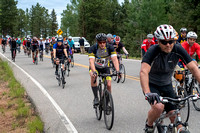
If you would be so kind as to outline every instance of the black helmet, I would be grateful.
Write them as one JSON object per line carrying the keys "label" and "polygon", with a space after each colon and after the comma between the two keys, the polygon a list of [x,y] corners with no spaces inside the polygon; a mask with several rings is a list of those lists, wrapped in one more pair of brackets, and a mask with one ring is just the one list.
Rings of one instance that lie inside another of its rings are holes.
{"label": "black helmet", "polygon": [[96,36],[96,40],[99,41],[106,41],[107,39],[107,35],[103,33],[98,33]]}
{"label": "black helmet", "polygon": [[57,40],[57,42],[63,42],[63,37],[58,37]]}

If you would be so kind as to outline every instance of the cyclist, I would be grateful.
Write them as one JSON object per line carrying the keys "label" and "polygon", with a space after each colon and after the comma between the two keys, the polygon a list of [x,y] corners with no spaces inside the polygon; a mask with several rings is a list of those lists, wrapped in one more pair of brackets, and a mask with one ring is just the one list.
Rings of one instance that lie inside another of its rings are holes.
{"label": "cyclist", "polygon": [[122,49],[126,56],[127,57],[128,57],[128,53],[129,54],[125,48],[123,43],[120,42],[120,40],[121,40],[119,36],[116,36],[115,39],[115,41],[113,45],[117,54],[118,61],[120,57],[120,53],[121,49]]}
{"label": "cyclist", "polygon": [[[16,52],[17,44],[14,36],[11,40],[10,45],[11,53],[12,61],[14,58],[14,56],[16,56]],[[15,55],[14,54],[13,52],[15,52]]]}
{"label": "cyclist", "polygon": [[3,38],[1,43],[2,45],[2,50],[4,46],[5,49],[6,44],[6,40],[7,39]]}
{"label": "cyclist", "polygon": [[53,62],[53,45],[56,43],[55,38],[56,37],[52,37],[52,39],[50,43],[51,58]]}
{"label": "cyclist", "polygon": [[[192,59],[193,57],[193,56],[195,53],[195,51],[198,56],[200,60],[200,45],[197,43],[196,42],[197,37],[198,37],[196,33],[192,31],[190,31],[189,33],[188,31],[187,37],[187,41],[186,41],[181,44],[182,46],[188,53],[191,57]],[[197,61],[194,59],[192,60],[195,61],[196,65],[198,65]]]}
{"label": "cyclist", "polygon": [[148,34],[147,37],[148,38],[144,40],[142,45],[141,46],[142,52],[142,56],[144,56],[147,51],[151,46],[155,44],[154,40],[153,39],[154,35],[153,37],[153,34]]}
{"label": "cyclist", "polygon": [[30,51],[31,49],[31,43],[30,39],[27,39],[26,45],[27,51],[28,52],[32,52]]}
{"label": "cyclist", "polygon": [[[144,56],[142,60],[141,68],[140,73],[140,81],[143,92],[148,101],[151,106],[151,108],[148,113],[148,116],[145,127],[145,132],[147,133],[151,133],[153,128],[153,122],[158,118],[159,118],[165,108],[166,113],[172,113],[176,108],[177,107],[173,105],[168,103],[164,105],[160,102],[159,96],[175,98],[175,94],[173,90],[171,77],[174,71],[175,67],[179,60],[180,59],[184,60],[186,64],[186,65],[195,77],[199,83],[200,81],[200,72],[198,68],[192,60],[188,53],[186,52],[182,46],[174,43],[175,32],[174,28],[170,25],[165,24],[157,27],[156,32],[155,30],[155,35],[158,40],[158,45],[155,45],[150,48]],[[171,116],[170,120],[173,124],[175,117],[175,116]],[[177,128],[179,129],[182,125],[179,125]]]}
{"label": "cyclist", "polygon": [[50,42],[48,37],[46,37],[46,39],[44,43],[45,43],[45,47],[46,53],[48,53]]}
{"label": "cyclist", "polygon": [[18,50],[20,52],[21,43],[21,39],[19,37],[16,41]]}
{"label": "cyclist", "polygon": [[[98,89],[97,84],[98,83],[94,83],[95,80],[97,76],[97,73],[105,73],[110,74],[110,69],[108,68],[109,66],[109,60],[111,56],[111,60],[112,60],[116,70],[118,70],[117,71],[119,75],[119,66],[116,53],[114,50],[114,47],[106,43],[107,38],[106,34],[102,33],[100,33],[96,35],[96,40],[98,42],[94,45],[90,47],[89,52],[89,71],[91,79],[91,87],[94,95],[94,99],[93,102],[94,106],[99,104],[99,100],[97,94]],[[107,87],[110,92],[111,92],[111,77],[106,77],[107,83]]]}
{"label": "cyclist", "polygon": [[186,37],[187,33],[187,28],[182,28],[180,29],[181,35],[179,35],[178,41],[179,43],[183,43],[183,42],[187,41],[187,35]]}
{"label": "cyclist", "polygon": [[43,38],[40,38],[39,43],[39,53],[40,51],[43,56],[44,45]]}
{"label": "cyclist", "polygon": [[38,57],[38,52],[39,44],[36,37],[33,37],[33,40],[31,44],[32,46],[32,52],[33,64],[35,61],[34,59],[35,55],[34,57],[35,50],[36,52],[36,57]]}
{"label": "cyclist", "polygon": [[111,39],[113,38],[114,39],[112,35],[113,34],[108,33],[110,34],[107,34],[107,43],[111,45],[115,44],[113,43],[115,42]]}
{"label": "cyclist", "polygon": [[27,49],[26,48],[27,39],[26,37],[23,42],[23,46],[24,52],[25,54]]}
{"label": "cyclist", "polygon": [[72,49],[72,56],[74,53],[74,47],[75,49],[74,45],[74,41],[73,41],[71,36],[69,36],[67,42],[68,40],[68,46],[69,44],[71,51]]}
{"label": "cyclist", "polygon": [[62,67],[64,71],[64,58],[65,56],[68,60],[68,56],[65,46],[63,44],[63,38],[62,37],[58,37],[57,40],[57,44],[56,42],[53,46],[53,50],[54,60],[56,63],[56,68],[55,75],[58,75],[58,66],[60,62],[62,63]]}

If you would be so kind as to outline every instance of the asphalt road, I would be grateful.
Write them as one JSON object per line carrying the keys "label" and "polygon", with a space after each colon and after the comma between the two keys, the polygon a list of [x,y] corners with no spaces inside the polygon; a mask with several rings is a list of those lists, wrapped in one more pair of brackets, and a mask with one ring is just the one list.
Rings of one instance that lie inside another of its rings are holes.
{"label": "asphalt road", "polygon": [[[37,66],[32,63],[32,58],[26,57],[22,51],[19,55],[17,53],[16,62],[14,62],[29,74],[41,84],[62,110],[72,123],[78,132],[83,133],[104,133],[108,132],[119,133],[142,133],[148,110],[150,108],[149,104],[145,101],[140,85],[139,78],[139,74],[141,61],[135,60],[129,60],[124,59],[123,64],[125,65],[127,76],[125,83],[120,83],[112,82],[112,93],[114,102],[115,110],[115,116],[114,125],[111,131],[108,131],[105,126],[103,118],[99,122],[96,118],[94,110],[92,105],[93,97],[92,91],[90,85],[90,79],[88,71],[88,56],[86,55],[74,54],[75,62],[75,67],[71,69],[69,77],[66,77],[66,85],[63,90],[58,84],[54,74],[55,70],[52,66],[48,55],[46,55],[43,62],[39,62]],[[30,82],[27,86],[27,81],[21,81],[26,88],[29,94],[38,108],[38,110],[41,115],[42,119],[45,123],[45,131],[48,132],[61,132],[59,133],[67,132],[66,129],[63,125],[62,121],[59,121],[60,117],[53,116],[59,114],[53,111],[52,104],[48,99],[44,99],[44,96],[40,94],[40,90],[36,87]],[[200,112],[195,111],[192,105],[191,108],[191,113],[189,122],[190,132],[195,133],[200,132]],[[14,70],[17,77],[21,77],[22,80],[22,74],[18,70]],[[6,53],[3,54],[10,59],[11,59],[10,51],[7,49]],[[2,52],[1,48],[0,52]]]}

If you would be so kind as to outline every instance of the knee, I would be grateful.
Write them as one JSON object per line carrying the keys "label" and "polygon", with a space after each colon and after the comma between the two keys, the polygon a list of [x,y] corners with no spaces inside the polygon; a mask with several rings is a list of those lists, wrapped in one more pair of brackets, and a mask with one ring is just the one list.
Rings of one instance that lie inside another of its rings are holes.
{"label": "knee", "polygon": [[164,109],[164,105],[160,103],[154,105],[153,104],[152,109],[158,113],[159,114],[161,114],[162,113]]}

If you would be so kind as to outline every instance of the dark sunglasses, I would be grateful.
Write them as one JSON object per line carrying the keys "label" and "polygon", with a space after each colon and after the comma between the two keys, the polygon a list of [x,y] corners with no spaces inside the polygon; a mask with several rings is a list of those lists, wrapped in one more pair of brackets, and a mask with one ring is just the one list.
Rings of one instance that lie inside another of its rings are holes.
{"label": "dark sunglasses", "polygon": [[159,41],[164,45],[167,45],[169,42],[170,45],[176,41],[172,40],[168,41],[162,40]]}

